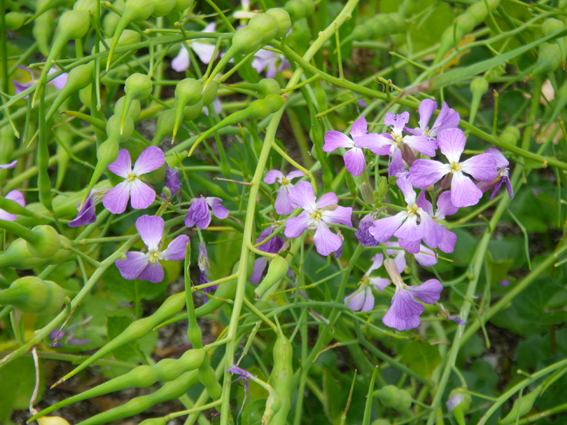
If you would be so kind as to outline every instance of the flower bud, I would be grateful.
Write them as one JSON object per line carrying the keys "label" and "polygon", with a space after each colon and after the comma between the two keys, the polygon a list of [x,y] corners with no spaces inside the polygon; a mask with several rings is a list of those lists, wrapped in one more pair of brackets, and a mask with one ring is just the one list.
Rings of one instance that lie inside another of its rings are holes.
{"label": "flower bud", "polygon": [[408,410],[411,406],[412,402],[410,394],[406,391],[398,388],[393,385],[388,385],[379,390],[374,391],[373,396],[379,400],[383,406],[395,409],[399,412],[403,412]]}
{"label": "flower bud", "polygon": [[465,425],[465,421],[464,416],[468,412],[472,400],[470,394],[464,392],[460,387],[451,391],[449,398],[446,404],[448,409],[448,410],[452,412],[455,419],[459,425]]}
{"label": "flower bud", "polygon": [[[134,121],[137,121],[140,115],[141,111],[141,106],[139,100],[132,100],[130,106],[126,112],[126,116],[130,118]],[[125,99],[125,95],[116,102],[114,112],[115,115],[121,117],[123,113],[124,109]]]}
{"label": "flower bud", "polygon": [[477,78],[473,78],[470,84],[470,90],[473,94],[473,96],[481,96],[485,94],[488,90],[489,84],[487,80],[485,78],[481,77],[475,77]]}
{"label": "flower bud", "polygon": [[84,11],[76,10],[72,10],[64,13],[59,19],[58,25],[60,30],[61,35],[65,34],[66,40],[77,39],[82,38],[87,32],[90,26],[89,14]]}
{"label": "flower bud", "polygon": [[60,236],[53,227],[46,225],[40,225],[33,228],[32,231],[36,236],[36,240],[32,241],[27,241],[27,247],[31,254],[37,257],[44,258],[53,256],[60,248]]}
{"label": "flower bud", "polygon": [[517,399],[514,403],[511,410],[505,418],[499,421],[499,425],[510,425],[516,423],[516,419],[525,415],[530,412],[536,400],[539,396],[543,389],[543,385],[538,386],[538,387],[528,394],[524,394],[522,397]]}
{"label": "flower bud", "polygon": [[[116,13],[110,10],[104,17],[102,26],[103,28],[103,32],[106,37],[112,37],[115,32],[117,24],[120,20],[121,16]],[[118,10],[119,12],[123,13],[125,4],[123,0],[115,0],[112,4],[114,8]]]}
{"label": "flower bud", "polygon": [[184,113],[184,109],[186,105],[193,105],[199,102],[202,97],[202,84],[191,78],[186,78],[178,83],[175,90],[175,103],[174,107],[175,111],[175,117],[172,136],[172,143],[174,140],[182,120],[182,117]]}
{"label": "flower bud", "polygon": [[282,280],[288,272],[289,268],[288,262],[282,257],[278,255],[274,258],[270,260],[268,271],[265,277],[259,285],[254,291],[256,298],[260,298],[271,288]]}
{"label": "flower bud", "polygon": [[520,138],[521,134],[518,128],[513,126],[507,126],[503,131],[500,136],[500,139],[504,142],[508,143],[515,146]]}
{"label": "flower bud", "polygon": [[388,191],[388,179],[383,176],[379,178],[378,189],[378,195],[380,199],[382,199],[387,195]]}
{"label": "flower bud", "polygon": [[558,32],[564,29],[565,29],[565,24],[561,21],[557,19],[553,18],[548,18],[542,25],[542,30],[545,36]]}
{"label": "flower bud", "polygon": [[8,289],[0,290],[0,305],[10,305],[15,309],[25,313],[35,313],[41,315],[48,315],[56,313],[60,311],[65,299],[65,294],[62,288],[50,281],[44,281],[35,276],[27,276],[18,279],[13,282]]}
{"label": "flower bud", "polygon": [[147,419],[139,423],[141,424],[138,425],[166,425],[167,422],[165,418],[161,417],[159,418],[155,418]]}
{"label": "flower bud", "polygon": [[22,27],[27,18],[26,15],[16,12],[11,12],[5,15],[5,25],[6,29],[11,30],[17,30]]}
{"label": "flower bud", "polygon": [[288,12],[281,8],[272,8],[268,10],[267,9],[266,14],[274,17],[277,23],[277,32],[274,38],[278,39],[286,35],[290,31],[291,27],[291,20]]}
{"label": "flower bud", "polygon": [[248,26],[256,29],[261,36],[264,44],[274,39],[278,31],[278,23],[275,17],[269,14],[265,13],[261,13],[256,15],[250,19]]}

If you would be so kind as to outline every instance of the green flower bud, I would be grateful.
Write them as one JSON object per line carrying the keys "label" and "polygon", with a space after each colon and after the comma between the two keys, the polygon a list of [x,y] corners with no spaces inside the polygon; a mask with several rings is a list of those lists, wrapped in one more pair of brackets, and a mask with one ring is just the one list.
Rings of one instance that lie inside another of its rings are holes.
{"label": "green flower bud", "polygon": [[182,12],[188,8],[192,5],[194,0],[176,0],[174,8],[174,10],[178,12]]}
{"label": "green flower bud", "polygon": [[273,8],[266,11],[266,14],[274,17],[277,23],[277,32],[274,38],[280,38],[284,36],[288,33],[291,28],[291,20],[288,12],[281,8]]}
{"label": "green flower bud", "polygon": [[482,96],[483,95],[487,92],[489,85],[488,81],[485,78],[481,77],[475,77],[477,78],[473,78],[470,84],[470,90],[473,94],[473,96],[478,95]]}
{"label": "green flower bud", "polygon": [[67,41],[73,39],[78,39],[83,37],[87,32],[90,26],[90,21],[88,13],[78,10],[66,11],[60,18],[58,24],[60,31],[60,36],[64,37]]}
{"label": "green flower bud", "polygon": [[465,425],[465,421],[464,417],[468,411],[470,407],[472,399],[469,393],[464,392],[462,388],[458,388],[451,391],[447,405],[448,410],[451,411],[455,419],[459,425]]}
{"label": "green flower bud", "polygon": [[523,394],[523,396],[515,401],[510,411],[507,416],[503,419],[499,421],[499,425],[510,425],[516,423],[516,419],[525,415],[530,412],[536,400],[539,396],[543,389],[543,385],[538,386],[538,387],[528,394]]}
{"label": "green flower bud", "polygon": [[251,18],[248,25],[258,31],[264,43],[273,40],[278,32],[278,22],[275,17],[269,14],[265,13],[260,13]]}
{"label": "green flower bud", "polygon": [[255,290],[254,292],[257,299],[261,298],[268,290],[280,282],[285,276],[289,270],[289,266],[287,261],[283,258],[278,255],[274,258],[270,260],[268,271],[265,277]]}
{"label": "green flower bud", "polygon": [[[112,37],[114,34],[119,21],[120,21],[121,16],[111,10],[110,12],[105,15],[103,19],[103,32],[106,37]],[[114,8],[116,8],[119,12],[123,13],[125,4],[123,0],[115,0],[112,4]]]}
{"label": "green flower bud", "polygon": [[[53,264],[59,264],[67,260],[71,252],[60,248],[54,256],[46,258],[37,257],[30,253],[28,248],[27,243],[24,239],[18,238],[11,243],[6,251],[0,254],[0,267],[9,267],[20,270],[30,270],[44,265]],[[67,239],[61,236],[60,239],[64,244],[63,240],[69,243]]]}
{"label": "green flower bud", "polygon": [[73,10],[80,11],[84,11],[84,12],[93,14],[96,13],[97,9],[97,1],[95,0],[77,0],[73,6]]}
{"label": "green flower bud", "polygon": [[5,25],[6,29],[11,30],[17,30],[22,27],[27,18],[26,15],[16,12],[11,12],[5,15]]}
{"label": "green flower bud", "polygon": [[412,402],[410,394],[406,391],[398,388],[393,385],[388,385],[379,390],[374,391],[373,396],[379,400],[383,406],[395,409],[399,412],[403,412],[408,410],[411,406]]}
{"label": "green flower bud", "polygon": [[503,131],[500,136],[500,139],[505,142],[515,146],[518,142],[521,136],[520,131],[517,127],[511,126],[507,126]]}
{"label": "green flower bud", "polygon": [[36,240],[32,241],[27,241],[27,247],[31,254],[37,257],[44,258],[53,256],[60,249],[60,236],[53,227],[46,225],[40,225],[33,228],[32,231],[36,236]]}
{"label": "green flower bud", "polygon": [[[137,121],[140,115],[141,111],[141,106],[140,101],[133,99],[129,107],[126,111],[126,116],[134,121]],[[121,117],[124,111],[125,95],[116,102],[114,112],[115,116]]]}
{"label": "green flower bud", "polygon": [[561,21],[557,19],[553,18],[548,18],[542,25],[542,29],[545,36],[558,32],[564,29],[565,29],[565,24]]}
{"label": "green flower bud", "polygon": [[372,205],[374,202],[374,196],[373,192],[371,188],[366,181],[362,183],[361,187],[361,191],[362,197],[365,203]]}
{"label": "green flower bud", "polygon": [[34,313],[42,315],[49,315],[59,312],[64,303],[65,297],[63,289],[51,281],[44,281],[35,276],[28,276],[17,279],[13,282],[8,289],[0,291],[0,305],[9,305],[16,309],[25,313]]}
{"label": "green flower bud", "polygon": [[388,179],[384,176],[383,176],[379,178],[378,189],[378,195],[380,199],[382,199],[387,195],[388,191]]}

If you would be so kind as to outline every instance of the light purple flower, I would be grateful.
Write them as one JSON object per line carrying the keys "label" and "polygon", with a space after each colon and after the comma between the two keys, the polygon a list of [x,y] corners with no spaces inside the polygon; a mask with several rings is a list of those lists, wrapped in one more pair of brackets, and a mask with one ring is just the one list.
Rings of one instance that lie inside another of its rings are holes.
{"label": "light purple flower", "polygon": [[0,169],[12,169],[16,166],[18,161],[16,160],[15,160],[8,164],[0,164]]}
{"label": "light purple flower", "polygon": [[438,143],[434,140],[429,140],[428,136],[422,135],[404,135],[405,126],[409,121],[409,112],[404,112],[396,116],[392,113],[387,113],[384,121],[387,126],[391,127],[391,134],[385,133],[379,134],[379,147],[374,153],[381,155],[389,155],[389,159],[388,172],[390,176],[395,176],[403,172],[405,168],[404,160],[410,167],[415,160],[415,155],[414,150],[430,157],[435,156],[435,152]]}
{"label": "light purple flower", "polygon": [[[171,196],[167,199],[172,199],[176,194],[178,197],[178,202],[182,201],[181,200],[181,189],[182,185],[179,178],[179,173],[176,168],[170,168],[166,163],[166,173],[165,186],[170,190]],[[162,192],[162,197],[166,198],[165,197]]]}
{"label": "light purple flower", "polygon": [[416,204],[428,214],[422,217],[421,225],[424,230],[424,240],[431,248],[438,248],[442,251],[448,253],[452,253],[457,239],[456,235],[452,232],[446,229],[439,221],[445,219],[446,216],[455,214],[459,209],[451,203],[451,191],[447,191],[442,193],[437,200],[437,211],[433,214],[433,206],[426,198],[425,191],[421,191]]}
{"label": "light purple flower", "polygon": [[164,164],[165,160],[164,154],[158,147],[150,146],[143,151],[136,161],[132,170],[130,153],[125,149],[120,150],[117,160],[112,164],[108,166],[109,171],[125,179],[106,194],[103,199],[103,204],[112,214],[121,214],[126,210],[129,198],[132,208],[137,209],[144,209],[150,206],[154,202],[156,194],[154,190],[149,184],[145,183],[140,180],[141,176],[156,170]]}
{"label": "light purple flower", "polygon": [[280,215],[289,215],[294,211],[295,207],[289,200],[289,192],[295,187],[291,182],[292,179],[304,176],[304,172],[297,170],[291,172],[285,177],[279,170],[270,170],[264,179],[264,182],[268,184],[273,184],[277,181],[280,185],[274,206],[276,211]]}
{"label": "light purple flower", "polygon": [[[72,332],[72,328],[66,330],[55,330],[49,333],[49,337],[53,342],[48,346],[55,348],[60,347],[65,345],[72,346],[81,346],[89,344],[92,341],[89,339],[80,339],[76,338],[74,333]],[[66,336],[64,335],[69,334],[68,339],[63,343],[60,341]]]}
{"label": "light purple flower", "polygon": [[[194,39],[192,40],[186,40],[187,44],[199,57],[204,64],[209,64],[213,58],[213,54],[215,49],[215,44],[209,44],[198,41],[203,39]],[[178,72],[182,72],[188,69],[190,64],[190,56],[183,43],[178,54],[172,61],[171,65],[174,70]],[[210,23],[200,32],[207,33],[215,32],[216,25],[215,23]]]}
{"label": "light purple flower", "polygon": [[380,140],[380,135],[367,132],[367,123],[365,117],[361,116],[358,120],[353,123],[350,134],[352,139],[338,131],[328,131],[325,135],[324,140],[323,151],[328,152],[332,152],[339,148],[349,148],[344,156],[345,166],[348,172],[354,176],[359,176],[363,172],[366,165],[363,149],[369,149],[376,154],[381,145]]}
{"label": "light purple flower", "polygon": [[495,179],[497,175],[496,161],[490,153],[484,153],[472,157],[460,163],[460,157],[464,149],[466,141],[464,133],[459,129],[450,129],[440,132],[437,141],[441,151],[450,162],[447,164],[432,160],[416,160],[410,170],[411,182],[416,188],[424,189],[434,184],[447,174],[451,174],[451,202],[458,208],[476,205],[482,196],[482,191],[475,186],[471,179],[462,173],[467,173],[479,181],[488,182]]}
{"label": "light purple flower", "polygon": [[213,197],[201,197],[192,200],[192,204],[188,210],[184,222],[187,227],[192,227],[195,225],[202,229],[206,229],[209,225],[211,221],[211,214],[209,208],[209,206],[217,219],[225,219],[228,217],[229,211],[221,205],[223,201],[219,198]]}
{"label": "light purple flower", "polygon": [[352,213],[352,208],[338,206],[338,199],[335,193],[330,193],[324,194],[317,202],[315,197],[313,188],[311,184],[303,181],[298,183],[296,187],[290,192],[289,196],[292,203],[305,210],[297,217],[291,217],[286,221],[285,230],[285,237],[292,239],[297,238],[303,234],[305,230],[310,229],[315,230],[314,243],[318,253],[322,255],[326,256],[338,250],[342,244],[342,239],[336,234],[331,231],[328,226],[334,223],[341,224],[352,227],[351,219]]}
{"label": "light purple flower", "polygon": [[[24,207],[26,205],[25,200],[23,195],[20,191],[12,190],[4,198],[10,200],[17,202],[20,206]],[[9,213],[2,209],[0,209],[0,220],[13,221],[17,219],[17,215]]]}
{"label": "light purple flower", "polygon": [[372,214],[368,214],[360,221],[359,226],[355,233],[355,235],[360,243],[362,245],[366,247],[373,247],[378,245],[379,243],[372,235],[369,230],[373,226],[374,218]]}
{"label": "light purple flower", "polygon": [[398,242],[389,242],[385,245],[389,248],[405,248],[403,249],[387,249],[387,254],[394,257],[394,261],[400,274],[406,268],[405,251],[414,254],[414,257],[419,264],[424,267],[431,267],[437,263],[437,256],[433,250],[417,241],[411,243],[417,243],[417,249],[407,250],[407,243],[402,240],[398,240]]}
{"label": "light purple flower", "polygon": [[161,241],[164,229],[164,222],[163,218],[156,216],[143,215],[136,220],[136,228],[147,248],[147,252],[126,252],[126,260],[117,260],[115,263],[123,278],[130,280],[136,279],[147,280],[153,283],[158,283],[162,281],[164,277],[164,271],[162,266],[158,260],[173,261],[180,261],[185,260],[186,246],[189,242],[189,237],[186,235],[181,235],[175,238],[169,245],[167,249],[160,251],[162,243]]}
{"label": "light purple flower", "polygon": [[376,220],[369,231],[377,241],[383,243],[388,241],[393,236],[406,241],[418,241],[424,238],[423,227],[418,224],[417,219],[420,218],[422,224],[424,218],[427,214],[416,204],[416,194],[410,182],[408,173],[405,172],[399,175],[396,183],[402,192],[406,203],[406,211],[402,211],[393,216]]}
{"label": "light purple flower", "polygon": [[370,277],[371,272],[381,267],[383,262],[383,254],[378,254],[373,257],[373,262],[371,266],[365,274],[359,284],[360,287],[353,293],[345,297],[343,301],[350,308],[355,311],[367,312],[374,308],[374,296],[372,293],[372,287],[382,293],[382,291],[389,283],[391,280],[379,277]]}
{"label": "light purple flower", "polygon": [[[269,253],[278,253],[284,245],[284,238],[279,236],[275,236],[268,241],[258,246],[258,250]],[[255,284],[260,282],[263,273],[267,265],[268,257],[262,256],[255,260],[253,272],[249,280]],[[259,237],[257,238],[256,243],[260,243],[273,233],[274,228],[270,226],[262,231]]]}
{"label": "light purple flower", "polygon": [[419,128],[412,129],[406,128],[403,130],[417,136],[426,136],[430,139],[435,139],[442,130],[453,128],[457,128],[460,122],[460,117],[458,113],[444,102],[437,118],[432,128],[429,129],[428,125],[431,118],[437,107],[437,103],[430,99],[424,99],[420,104],[418,109],[420,117],[419,124]]}
{"label": "light purple flower", "polygon": [[[212,105],[213,109],[218,116],[222,111],[222,104],[219,98],[217,97],[213,100]],[[205,114],[205,115],[209,116],[209,112],[210,104],[209,106],[205,106],[203,107],[203,111]]]}
{"label": "light purple flower", "polygon": [[290,67],[289,63],[283,55],[275,53],[269,50],[259,49],[254,55],[251,65],[259,74],[266,69],[266,78],[274,78],[277,72],[281,71]]}
{"label": "light purple flower", "polygon": [[[26,71],[30,74],[30,81],[26,83],[21,83],[16,80],[12,80],[15,88],[16,95],[22,92],[36,83],[39,80],[34,79],[34,76],[31,70],[23,66],[16,67]],[[46,85],[52,85],[59,90],[61,90],[66,86],[68,74],[67,73],[63,73],[51,81]],[[47,74],[49,75],[57,72],[58,70],[54,68],[50,68]],[[27,98],[28,96],[23,97]]]}
{"label": "light purple flower", "polygon": [[467,322],[463,320],[458,317],[448,316],[447,319],[456,323],[459,325],[464,326],[466,323]]}
{"label": "light purple flower", "polygon": [[506,279],[502,280],[498,283],[502,286],[509,286],[511,282],[510,280]]}
{"label": "light purple flower", "polygon": [[493,199],[499,191],[503,183],[505,182],[510,199],[513,199],[513,189],[509,177],[509,170],[508,168],[509,162],[500,151],[494,148],[490,148],[485,152],[491,154],[494,158],[496,162],[498,171],[497,176],[494,180],[487,182],[481,182],[477,183],[477,187],[484,193],[494,187],[494,190],[489,199]]}
{"label": "light purple flower", "polygon": [[102,201],[105,194],[109,192],[109,190],[103,189],[93,189],[89,194],[87,198],[83,204],[81,209],[81,202],[78,203],[77,208],[79,212],[75,218],[68,223],[69,227],[79,227],[85,225],[91,224],[96,221],[96,205]]}

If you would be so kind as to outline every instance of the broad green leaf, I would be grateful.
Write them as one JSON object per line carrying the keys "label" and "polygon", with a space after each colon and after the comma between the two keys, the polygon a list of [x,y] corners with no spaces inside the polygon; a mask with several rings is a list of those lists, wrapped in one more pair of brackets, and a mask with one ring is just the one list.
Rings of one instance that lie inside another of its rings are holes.
{"label": "broad green leaf", "polygon": [[[107,327],[108,337],[109,341],[115,338],[123,332],[133,321],[133,319],[126,317],[107,317]],[[126,361],[136,356],[136,353],[134,349],[131,344],[126,344],[115,350],[113,352],[114,357],[118,360],[122,361]]]}
{"label": "broad green leaf", "polygon": [[165,294],[165,288],[169,279],[168,272],[172,269],[168,266],[165,270],[164,280],[162,282],[155,284],[148,281],[136,279],[134,280],[127,280],[122,277],[116,267],[110,267],[105,273],[102,278],[103,283],[109,294],[124,302],[132,302],[138,300],[151,300],[159,297]]}
{"label": "broad green leaf", "polygon": [[323,405],[326,415],[331,422],[333,422],[340,417],[342,408],[340,403],[341,397],[341,390],[339,386],[331,374],[325,369],[323,372],[322,383],[323,381]]}
{"label": "broad green leaf", "polygon": [[437,347],[433,346],[429,343],[424,341],[422,342],[414,340],[405,345],[404,349],[402,351],[401,362],[407,364],[408,368],[422,376],[429,377],[441,362],[441,356]]}
{"label": "broad green leaf", "polygon": [[[8,418],[13,409],[27,409],[35,384],[35,368],[33,359],[30,357],[20,357],[12,362],[9,367],[0,368],[0,423],[4,423]],[[40,368],[40,386],[36,404],[42,400],[42,396],[45,390],[45,385],[42,368]]]}

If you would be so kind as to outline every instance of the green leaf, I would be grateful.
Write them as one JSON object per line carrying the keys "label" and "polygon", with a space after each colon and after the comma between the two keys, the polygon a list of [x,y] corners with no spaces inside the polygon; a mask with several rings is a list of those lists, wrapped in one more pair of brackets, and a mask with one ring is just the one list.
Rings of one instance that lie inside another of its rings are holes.
{"label": "green leaf", "polygon": [[333,422],[340,417],[341,413],[341,392],[340,388],[336,382],[331,374],[325,369],[323,372],[323,405],[325,413],[331,422]]}
{"label": "green leaf", "polygon": [[406,344],[402,352],[401,362],[407,364],[409,369],[425,377],[429,377],[441,362],[441,356],[438,349],[427,342],[422,342],[415,340]]}
{"label": "green leaf", "polygon": [[146,281],[137,279],[133,280],[127,280],[122,277],[116,267],[110,267],[105,273],[102,278],[103,283],[109,294],[124,302],[133,302],[137,300],[152,300],[165,294],[165,288],[169,279],[168,276],[168,268],[165,269],[165,276],[162,282],[156,284]]}
{"label": "green leaf", "polygon": [[[133,319],[126,317],[107,317],[107,332],[109,341],[115,338],[123,332],[133,321]],[[124,361],[128,360],[137,355],[134,349],[131,344],[126,344],[117,349],[113,351],[113,355],[117,360]]]}
{"label": "green leaf", "polygon": [[[5,367],[0,370],[0,423],[5,423],[11,414],[12,409],[27,409],[32,395],[35,384],[35,367],[32,357],[21,357],[10,363],[10,367]],[[45,383],[43,377],[42,368],[40,368],[40,387],[36,403],[40,402],[45,389]]]}

